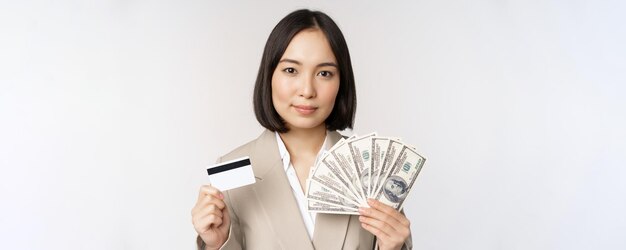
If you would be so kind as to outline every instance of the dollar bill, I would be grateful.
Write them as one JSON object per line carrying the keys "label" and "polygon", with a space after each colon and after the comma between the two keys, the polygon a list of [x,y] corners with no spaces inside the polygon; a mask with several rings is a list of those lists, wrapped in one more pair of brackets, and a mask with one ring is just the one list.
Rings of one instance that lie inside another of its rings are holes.
{"label": "dollar bill", "polygon": [[344,144],[338,147],[334,150],[331,153],[343,174],[347,177],[352,190],[354,190],[361,202],[366,203],[366,197],[363,191],[362,183],[359,177],[362,175],[361,170],[354,164],[354,160],[349,146],[346,142]]}
{"label": "dollar bill", "polygon": [[371,148],[372,148],[371,173],[370,185],[371,187],[367,197],[373,197],[376,190],[380,173],[380,169],[386,153],[386,151],[389,145],[390,139],[385,137],[372,137]]}
{"label": "dollar bill", "polygon": [[311,179],[308,183],[307,190],[307,199],[312,200],[323,202],[329,204],[356,209],[358,209],[359,205],[360,204],[341,194],[337,193],[321,184]]}
{"label": "dollar bill", "polygon": [[344,177],[340,176],[339,170],[337,169],[333,171],[326,164],[322,163],[315,167],[313,171],[309,176],[309,180],[318,182],[336,193],[341,194],[349,198],[358,203],[359,201],[358,197],[356,197],[352,190],[347,186],[348,184]]}
{"label": "dollar bill", "polygon": [[342,139],[321,156],[310,170],[306,185],[306,194],[309,211],[319,213],[344,214],[358,214],[359,206],[367,206],[366,199],[371,198],[376,199],[396,209],[402,209],[406,198],[409,194],[424,163],[425,158],[418,154],[414,146],[402,142],[399,138],[378,136],[375,132],[358,137],[356,135]]}
{"label": "dollar bill", "polygon": [[396,160],[390,168],[391,170],[382,184],[380,190],[374,198],[379,201],[395,208],[396,209],[402,209],[405,200],[413,186],[418,175],[425,161],[425,158],[418,154],[412,147],[404,145],[400,151]]}
{"label": "dollar bill", "polygon": [[320,213],[341,214],[359,214],[358,211],[350,208],[346,207],[339,206],[309,199],[308,202],[308,211],[311,212]]}
{"label": "dollar bill", "polygon": [[401,141],[390,139],[384,158],[378,171],[378,177],[376,181],[377,185],[376,190],[375,188],[374,194],[378,194],[383,185],[383,182],[388,175],[391,169],[392,165],[398,156],[404,145]]}
{"label": "dollar bill", "polygon": [[362,137],[356,138],[352,140],[347,143],[348,144],[355,167],[357,173],[360,173],[359,177],[362,189],[363,194],[365,198],[370,198],[370,190],[372,181],[371,179],[372,173],[371,169],[372,149],[372,138],[376,136],[376,133],[372,133]]}
{"label": "dollar bill", "polygon": [[[323,158],[319,167],[328,169],[346,189],[348,189],[352,196],[356,198],[360,202],[364,202],[364,200],[354,185],[353,185],[357,180],[353,171],[351,167],[345,168],[338,163],[332,154],[328,154],[325,158]],[[320,173],[324,173],[322,170]]]}

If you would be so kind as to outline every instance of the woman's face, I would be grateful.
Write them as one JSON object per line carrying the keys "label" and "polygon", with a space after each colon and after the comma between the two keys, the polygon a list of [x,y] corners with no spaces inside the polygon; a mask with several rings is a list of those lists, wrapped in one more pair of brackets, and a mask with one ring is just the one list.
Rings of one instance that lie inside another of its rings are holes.
{"label": "woman's face", "polygon": [[323,32],[318,29],[305,29],[296,34],[291,41],[273,73],[272,80],[272,98],[275,109],[285,122],[289,129],[307,129],[325,126],[324,122],[332,111],[339,88],[340,80],[337,62],[327,39]]}

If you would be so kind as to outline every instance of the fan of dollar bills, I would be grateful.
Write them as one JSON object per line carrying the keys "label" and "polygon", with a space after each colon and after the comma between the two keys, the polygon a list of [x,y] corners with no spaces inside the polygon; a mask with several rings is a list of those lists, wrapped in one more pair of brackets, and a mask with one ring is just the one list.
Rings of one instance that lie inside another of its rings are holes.
{"label": "fan of dollar bills", "polygon": [[353,136],[346,139],[342,139],[317,161],[316,165],[312,168],[307,181],[307,190],[308,208],[310,212],[339,214],[358,214],[358,207],[367,206],[367,198],[375,199],[393,207],[398,210],[402,209],[404,202],[410,191],[426,159],[415,151],[414,147],[401,142],[399,138],[379,137],[375,132],[361,137]]}

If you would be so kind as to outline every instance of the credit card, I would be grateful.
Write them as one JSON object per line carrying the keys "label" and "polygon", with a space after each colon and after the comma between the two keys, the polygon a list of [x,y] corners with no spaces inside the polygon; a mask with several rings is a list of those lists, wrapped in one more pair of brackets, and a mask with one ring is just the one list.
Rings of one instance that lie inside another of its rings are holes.
{"label": "credit card", "polygon": [[255,183],[255,178],[249,157],[244,157],[221,163],[208,167],[207,172],[209,176],[210,184],[221,191],[224,191],[251,184]]}

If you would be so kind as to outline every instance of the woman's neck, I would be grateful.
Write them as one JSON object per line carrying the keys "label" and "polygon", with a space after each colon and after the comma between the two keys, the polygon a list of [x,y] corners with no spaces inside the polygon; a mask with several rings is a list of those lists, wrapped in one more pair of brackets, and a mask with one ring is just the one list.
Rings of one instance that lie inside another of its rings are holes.
{"label": "woman's neck", "polygon": [[290,129],[288,132],[279,134],[289,153],[292,157],[296,155],[307,154],[317,154],[323,145],[326,137],[326,130],[325,125],[321,124],[323,125],[314,128],[306,129]]}

